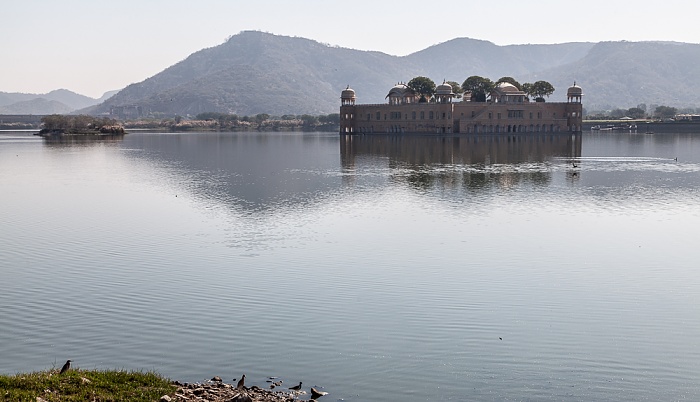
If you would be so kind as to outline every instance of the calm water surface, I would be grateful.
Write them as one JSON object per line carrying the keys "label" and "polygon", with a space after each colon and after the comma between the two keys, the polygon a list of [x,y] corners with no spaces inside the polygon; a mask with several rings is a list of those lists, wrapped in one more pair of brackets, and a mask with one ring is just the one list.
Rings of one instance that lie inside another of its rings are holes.
{"label": "calm water surface", "polygon": [[700,400],[700,134],[601,134],[501,137],[340,137],[334,134],[248,133],[129,134],[119,141],[50,143],[26,133],[4,132],[0,134],[0,373],[14,373],[58,367],[69,357],[80,368],[152,369],[180,381],[200,381],[219,375],[228,380],[246,375],[248,384],[265,387],[268,376],[279,376],[286,385],[320,386],[330,393],[326,400],[366,401],[503,400],[657,401]]}

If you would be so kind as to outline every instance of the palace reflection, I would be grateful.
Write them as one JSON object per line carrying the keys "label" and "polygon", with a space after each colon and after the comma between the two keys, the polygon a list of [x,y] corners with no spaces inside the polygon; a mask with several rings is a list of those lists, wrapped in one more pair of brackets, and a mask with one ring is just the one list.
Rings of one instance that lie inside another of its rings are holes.
{"label": "palace reflection", "polygon": [[[550,182],[552,173],[548,166],[553,160],[573,166],[573,161],[581,156],[582,138],[580,134],[567,133],[544,135],[510,135],[506,136],[482,135],[436,136],[376,135],[341,135],[340,142],[341,163],[346,174],[364,169],[363,164],[383,163],[396,172],[393,180],[404,180],[413,187],[428,187],[439,184],[447,188],[462,186],[476,189],[488,185],[511,186],[520,182],[529,182],[537,184],[546,184]],[[574,169],[566,173],[568,179],[577,180],[577,174]],[[345,180],[353,180],[352,174],[348,174]]]}

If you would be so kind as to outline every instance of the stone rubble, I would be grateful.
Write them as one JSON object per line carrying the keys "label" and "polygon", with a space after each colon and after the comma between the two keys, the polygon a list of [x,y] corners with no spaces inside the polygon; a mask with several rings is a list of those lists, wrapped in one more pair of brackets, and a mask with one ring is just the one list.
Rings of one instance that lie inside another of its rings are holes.
{"label": "stone rubble", "polygon": [[161,402],[187,402],[191,401],[204,402],[289,402],[296,401],[297,393],[292,392],[272,391],[255,386],[238,389],[233,385],[225,383],[218,376],[207,382],[201,383],[181,383],[177,381],[173,382],[177,389],[174,398],[161,397]]}

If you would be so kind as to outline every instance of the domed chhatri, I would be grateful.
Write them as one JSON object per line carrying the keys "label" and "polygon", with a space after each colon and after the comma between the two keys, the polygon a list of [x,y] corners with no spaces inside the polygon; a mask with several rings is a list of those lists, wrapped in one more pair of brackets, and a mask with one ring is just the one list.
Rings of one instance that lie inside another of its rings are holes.
{"label": "domed chhatri", "polygon": [[539,99],[535,102],[530,100],[531,95],[508,82],[502,82],[495,86],[488,96],[487,101],[477,101],[466,95],[461,100],[455,100],[456,96],[451,85],[445,81],[435,88],[435,93],[427,101],[401,81],[389,89],[386,104],[355,104],[356,93],[348,87],[341,92],[340,123],[340,132],[344,134],[401,133],[436,134],[491,134],[495,135],[517,133],[580,133],[582,125],[582,88],[575,84],[567,89],[567,102],[546,102]]}
{"label": "domed chhatri", "polygon": [[581,103],[582,101],[583,94],[582,92],[582,88],[576,84],[576,81],[572,86],[568,88],[567,93],[567,101],[571,103]]}
{"label": "domed chhatri", "polygon": [[398,105],[414,103],[418,102],[419,96],[410,88],[406,84],[402,83],[398,83],[390,89],[388,94],[386,95],[385,99],[389,98],[389,105]]}
{"label": "domed chhatri", "polygon": [[354,105],[356,100],[355,91],[349,87],[349,84],[344,91],[341,92],[341,104],[344,105]]}
{"label": "domed chhatri", "polygon": [[444,81],[444,82],[436,87],[435,98],[435,103],[451,103],[455,95],[452,90],[452,86]]}
{"label": "domed chhatri", "polygon": [[443,83],[437,86],[436,89],[436,94],[441,95],[454,95],[452,91],[453,90],[452,86],[444,81],[443,82]]}

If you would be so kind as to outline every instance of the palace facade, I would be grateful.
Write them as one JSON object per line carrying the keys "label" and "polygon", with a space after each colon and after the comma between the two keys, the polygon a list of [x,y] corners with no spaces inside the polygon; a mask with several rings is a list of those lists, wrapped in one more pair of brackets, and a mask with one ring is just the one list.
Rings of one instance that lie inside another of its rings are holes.
{"label": "palace facade", "polygon": [[457,101],[450,85],[446,83],[437,86],[435,95],[430,102],[421,102],[419,96],[404,84],[398,84],[391,89],[386,97],[389,103],[379,104],[356,104],[356,92],[348,87],[341,92],[340,124],[340,132],[344,134],[398,133],[449,134],[457,133],[476,134],[581,132],[582,118],[582,89],[575,84],[567,89],[567,102],[531,102],[527,95],[512,84],[505,82],[497,85],[487,102],[471,101],[466,93],[463,100]]}

